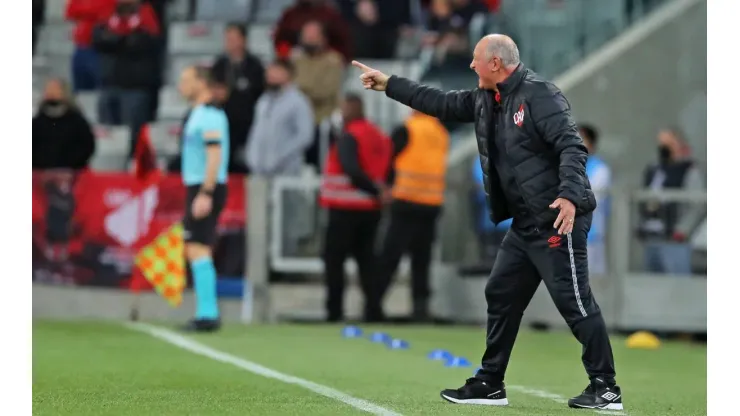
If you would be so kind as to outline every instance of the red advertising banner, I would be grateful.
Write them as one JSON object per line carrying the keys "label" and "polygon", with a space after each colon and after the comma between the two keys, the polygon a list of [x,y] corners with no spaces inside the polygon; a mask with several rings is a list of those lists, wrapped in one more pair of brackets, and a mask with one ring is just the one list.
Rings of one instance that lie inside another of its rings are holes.
{"label": "red advertising banner", "polygon": [[[33,209],[32,213],[33,235],[33,281],[61,284],[131,288],[134,271],[134,258],[139,249],[147,244],[172,225],[182,220],[185,210],[185,189],[179,175],[158,175],[146,183],[127,173],[106,173],[86,171],[77,173],[66,171],[34,171],[32,180]],[[234,175],[229,178],[227,204],[221,215],[219,225],[219,239],[214,251],[214,260],[220,276],[242,276],[245,268],[245,248],[246,194],[244,176]]]}

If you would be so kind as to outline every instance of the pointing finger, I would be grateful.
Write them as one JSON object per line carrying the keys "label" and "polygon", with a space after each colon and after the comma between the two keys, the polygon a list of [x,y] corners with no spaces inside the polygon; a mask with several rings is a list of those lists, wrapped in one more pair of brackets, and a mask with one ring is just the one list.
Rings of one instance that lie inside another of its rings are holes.
{"label": "pointing finger", "polygon": [[357,61],[353,60],[352,63],[352,65],[360,69],[365,72],[373,71],[371,70],[373,69]]}

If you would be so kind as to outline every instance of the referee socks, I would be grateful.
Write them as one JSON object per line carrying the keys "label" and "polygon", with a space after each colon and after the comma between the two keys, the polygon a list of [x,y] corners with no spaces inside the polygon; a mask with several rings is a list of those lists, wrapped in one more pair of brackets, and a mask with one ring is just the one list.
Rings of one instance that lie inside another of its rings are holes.
{"label": "referee socks", "polygon": [[193,277],[196,300],[195,319],[208,319],[213,320],[219,318],[216,290],[216,271],[211,257],[201,257],[191,262],[191,268]]}

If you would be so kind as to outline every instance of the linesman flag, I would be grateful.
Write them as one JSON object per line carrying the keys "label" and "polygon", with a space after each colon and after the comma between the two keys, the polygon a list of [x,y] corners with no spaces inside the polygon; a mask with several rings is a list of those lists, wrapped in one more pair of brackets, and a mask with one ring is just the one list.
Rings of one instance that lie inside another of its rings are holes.
{"label": "linesman flag", "polygon": [[184,255],[183,227],[181,223],[177,223],[162,233],[153,241],[138,252],[135,259],[136,264],[146,279],[150,282],[157,292],[169,302],[171,306],[176,307],[182,303],[182,293],[186,284],[186,275]]}

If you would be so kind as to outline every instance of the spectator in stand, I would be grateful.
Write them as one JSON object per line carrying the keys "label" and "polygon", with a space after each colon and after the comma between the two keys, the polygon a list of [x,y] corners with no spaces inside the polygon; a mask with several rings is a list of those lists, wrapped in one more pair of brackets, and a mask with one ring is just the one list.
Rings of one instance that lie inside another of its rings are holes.
{"label": "spectator in stand", "polygon": [[589,154],[586,166],[586,172],[597,202],[597,207],[593,214],[592,222],[588,237],[588,243],[589,271],[596,275],[605,275],[607,271],[606,236],[610,206],[608,195],[611,185],[611,168],[596,153],[599,134],[595,127],[584,123],[579,129]]}
{"label": "spectator in stand", "polygon": [[95,139],[91,126],[77,107],[67,83],[60,79],[51,79],[46,84],[43,98],[38,111],[32,122],[32,168],[44,170],[51,169],[72,169],[77,170],[86,168],[95,150]]}
{"label": "spectator in stand", "polygon": [[68,0],[65,12],[66,19],[76,23],[73,38],[75,45],[75,50],[72,59],[72,67],[73,87],[75,92],[95,90],[100,86],[100,71],[98,55],[92,45],[93,31],[97,24],[112,13],[116,6],[116,0]]}
{"label": "spectator in stand", "polygon": [[485,5],[478,0],[433,0],[431,6],[431,13],[427,28],[428,32],[422,41],[427,46],[435,45],[435,62],[440,65],[449,57],[459,57],[467,62],[472,48],[470,44],[468,29],[470,23],[475,14],[488,12]]}
{"label": "spectator in stand", "polygon": [[284,11],[276,26],[274,38],[277,57],[287,58],[292,54],[292,49],[298,45],[302,29],[307,22],[318,21],[322,23],[326,29],[329,47],[335,50],[341,54],[345,62],[349,62],[352,58],[350,52],[350,43],[349,30],[345,21],[337,10],[325,0],[297,0],[296,4]]}
{"label": "spectator in stand", "polygon": [[319,21],[310,21],[302,28],[300,48],[294,56],[294,61],[296,72],[296,83],[298,87],[310,100],[315,120],[315,132],[313,142],[306,155],[306,162],[318,168],[320,165],[320,123],[329,118],[339,105],[339,95],[342,87],[344,67],[341,55],[337,52],[329,48],[325,28]]}
{"label": "spectator in stand", "polygon": [[156,72],[157,76],[157,81],[151,91],[150,97],[149,114],[147,120],[151,122],[156,120],[159,106],[159,92],[164,82],[164,72],[166,67],[167,51],[168,27],[168,21],[166,13],[167,4],[173,0],[143,0],[144,3],[150,4],[155,13],[160,30],[160,34],[158,67]]}
{"label": "spectator in stand", "polygon": [[[641,211],[640,235],[645,241],[646,264],[649,271],[654,272],[687,275],[691,274],[691,247],[687,239],[703,218],[704,212],[701,206],[689,203],[663,202],[656,200],[642,204]],[[658,163],[647,167],[644,176],[644,188],[654,191],[671,190],[701,191],[705,189],[703,179],[694,161],[686,157],[686,143],[678,129],[668,128],[660,131],[658,135]]]}
{"label": "spectator in stand", "polygon": [[151,102],[151,93],[156,87],[159,78],[157,74],[160,45],[160,31],[154,11],[150,4],[141,4],[140,0],[119,0],[116,8],[107,19],[94,28],[93,43],[100,56],[101,62],[101,95],[99,105],[100,119],[103,123],[116,125],[123,124],[130,127],[132,136],[131,154],[133,154],[134,146],[139,129],[148,121]]}
{"label": "spectator in stand", "polygon": [[247,142],[248,135],[253,122],[255,107],[258,99],[264,90],[265,83],[264,79],[265,75],[263,66],[257,57],[248,52],[246,35],[247,31],[245,25],[238,23],[231,23],[227,26],[224,36],[224,54],[218,57],[212,69],[214,78],[225,83],[228,88],[228,97],[224,106],[229,122],[230,144],[233,151],[228,171],[238,173],[248,173],[242,158]]}
{"label": "spectator in stand", "polygon": [[395,55],[396,47],[401,28],[410,24],[411,18],[410,2],[394,0],[340,0],[338,3],[345,20],[349,22],[351,30],[353,43],[353,55],[359,58],[382,59],[392,59]]}
{"label": "spectator in stand", "polygon": [[36,47],[38,35],[39,28],[43,25],[45,18],[45,0],[33,0],[32,7],[32,53],[34,57],[35,55]]}
{"label": "spectator in stand", "polygon": [[300,174],[304,165],[304,152],[311,143],[314,133],[314,118],[309,100],[298,88],[293,81],[295,69],[289,60],[278,59],[268,66],[266,73],[266,91],[257,101],[254,124],[252,126],[247,145],[246,159],[252,173],[270,176],[284,175],[295,176]]}

